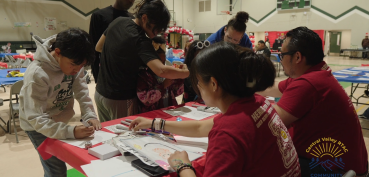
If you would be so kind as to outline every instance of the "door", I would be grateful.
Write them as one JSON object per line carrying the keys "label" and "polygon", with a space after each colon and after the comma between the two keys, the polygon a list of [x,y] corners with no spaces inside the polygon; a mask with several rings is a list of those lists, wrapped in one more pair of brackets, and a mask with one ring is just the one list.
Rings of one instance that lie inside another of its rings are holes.
{"label": "door", "polygon": [[341,47],[341,39],[342,33],[340,32],[330,32],[330,52],[328,53],[340,53]]}

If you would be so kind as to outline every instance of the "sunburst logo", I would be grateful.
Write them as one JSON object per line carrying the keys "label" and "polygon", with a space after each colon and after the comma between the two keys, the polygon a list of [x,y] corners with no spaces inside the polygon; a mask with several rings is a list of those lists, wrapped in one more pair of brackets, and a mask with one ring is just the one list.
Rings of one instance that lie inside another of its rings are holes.
{"label": "sunburst logo", "polygon": [[310,168],[312,169],[318,166],[319,165],[323,167],[323,169],[332,171],[334,166],[343,169],[345,163],[343,162],[341,157],[340,156],[344,155],[348,150],[344,144],[340,141],[335,140],[330,137],[326,138],[321,138],[312,143],[305,151],[313,156],[315,156],[309,164]]}

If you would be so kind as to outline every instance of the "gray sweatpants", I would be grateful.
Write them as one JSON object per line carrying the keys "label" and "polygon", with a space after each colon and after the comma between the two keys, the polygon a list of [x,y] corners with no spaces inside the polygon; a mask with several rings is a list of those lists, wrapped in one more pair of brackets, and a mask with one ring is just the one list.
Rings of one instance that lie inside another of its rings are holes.
{"label": "gray sweatpants", "polygon": [[95,102],[97,107],[98,115],[100,122],[103,122],[125,117],[133,115],[138,114],[138,102],[137,98],[126,100],[114,100],[106,98],[98,93],[99,92],[95,91]]}

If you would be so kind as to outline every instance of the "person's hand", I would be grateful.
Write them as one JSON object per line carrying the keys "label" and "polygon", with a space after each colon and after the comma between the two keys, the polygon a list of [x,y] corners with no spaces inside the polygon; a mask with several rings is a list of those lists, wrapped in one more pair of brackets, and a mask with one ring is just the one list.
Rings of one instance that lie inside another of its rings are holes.
{"label": "person's hand", "polygon": [[86,127],[83,125],[78,125],[80,126],[76,126],[74,129],[74,135],[76,139],[80,139],[83,138],[88,137],[94,134],[94,127],[90,126],[91,127]]}
{"label": "person's hand", "polygon": [[189,159],[188,155],[186,151],[175,151],[173,154],[172,153],[168,159],[168,162],[172,168],[176,171],[177,171],[179,167],[183,164],[191,164],[190,160]]}
{"label": "person's hand", "polygon": [[165,79],[163,83],[163,87],[166,88],[170,86],[171,84],[172,86],[173,80],[171,79]]}
{"label": "person's hand", "polygon": [[134,131],[138,131],[140,129],[146,129],[151,128],[152,122],[153,120],[141,117],[139,117],[137,118],[130,123],[129,129]]}
{"label": "person's hand", "polygon": [[179,68],[184,70],[188,70],[187,65],[185,64],[181,64],[179,67]]}
{"label": "person's hand", "polygon": [[95,130],[100,130],[101,129],[101,125],[98,119],[89,119],[88,122],[92,127],[94,127]]}

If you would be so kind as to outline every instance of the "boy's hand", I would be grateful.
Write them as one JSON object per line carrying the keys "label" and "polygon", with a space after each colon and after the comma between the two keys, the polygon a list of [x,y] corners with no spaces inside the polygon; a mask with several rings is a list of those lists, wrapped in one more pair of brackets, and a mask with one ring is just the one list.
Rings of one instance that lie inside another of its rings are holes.
{"label": "boy's hand", "polygon": [[88,120],[88,123],[92,126],[93,126],[95,130],[100,130],[102,128],[100,123],[98,119],[92,119]]}
{"label": "boy's hand", "polygon": [[129,130],[138,131],[140,129],[146,129],[151,128],[152,122],[154,120],[146,119],[148,118],[139,117],[137,118],[131,122],[130,127],[129,125]]}
{"label": "boy's hand", "polygon": [[76,126],[74,129],[74,135],[76,139],[81,139],[87,137],[88,137],[94,134],[94,127],[90,126],[91,127],[86,127],[82,125],[78,125],[80,126]]}

